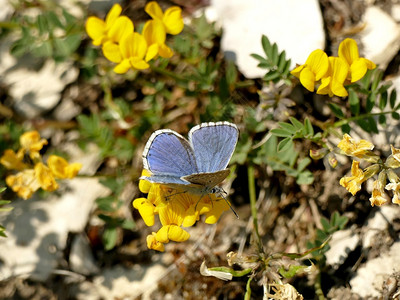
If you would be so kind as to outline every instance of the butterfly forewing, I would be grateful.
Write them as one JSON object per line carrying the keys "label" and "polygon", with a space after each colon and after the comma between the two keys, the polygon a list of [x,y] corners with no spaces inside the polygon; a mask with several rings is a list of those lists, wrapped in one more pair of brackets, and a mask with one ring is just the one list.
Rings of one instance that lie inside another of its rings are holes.
{"label": "butterfly forewing", "polygon": [[194,153],[199,173],[210,173],[222,170],[226,168],[230,160],[237,143],[239,133],[235,124],[224,122],[220,122],[214,123],[210,122],[201,124],[192,128],[189,133],[189,140],[193,148]]}
{"label": "butterfly forewing", "polygon": [[193,151],[189,142],[179,134],[171,130],[159,130],[153,133],[146,145],[143,154],[143,159],[144,167],[150,171],[155,175],[161,175],[167,178],[171,177],[179,178],[186,175],[197,173],[199,173]]}

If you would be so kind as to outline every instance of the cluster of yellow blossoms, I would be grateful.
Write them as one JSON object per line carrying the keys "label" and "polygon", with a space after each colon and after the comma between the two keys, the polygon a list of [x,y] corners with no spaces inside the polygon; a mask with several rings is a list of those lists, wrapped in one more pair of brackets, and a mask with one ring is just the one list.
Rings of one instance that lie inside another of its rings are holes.
{"label": "cluster of yellow blossoms", "polygon": [[86,30],[90,38],[93,38],[93,44],[97,46],[101,45],[104,56],[109,60],[118,64],[114,69],[114,72],[122,74],[127,72],[130,68],[141,70],[149,68],[148,62],[158,56],[169,58],[173,55],[173,51],[165,44],[167,33],[174,35],[178,34],[183,30],[184,24],[181,15],[181,9],[176,6],[170,7],[163,13],[157,2],[151,1],[146,5],[145,10],[151,17],[152,19],[146,22],[143,28],[142,34],[135,32],[133,23],[127,16],[121,16],[122,9],[119,4],[115,4],[108,13],[104,21],[96,17],[89,17],[86,23]]}
{"label": "cluster of yellow blossoms", "polygon": [[[400,167],[400,150],[392,146],[391,147],[392,154],[383,162],[377,155],[372,152],[374,146],[371,142],[364,140],[356,141],[347,134],[345,134],[338,146],[346,155],[358,158],[367,162],[372,163],[372,165],[363,170],[359,166],[360,162],[353,159],[351,171],[351,176],[342,177],[339,183],[354,195],[361,189],[361,184],[378,173],[378,177],[373,183],[373,188],[370,200],[372,206],[377,205],[379,206],[387,202],[389,198],[384,189],[393,193],[392,202],[396,204],[400,204],[400,179],[394,170]],[[390,183],[386,183],[388,179]]]}
{"label": "cluster of yellow blossoms", "polygon": [[320,81],[320,84],[317,90],[317,94],[328,95],[331,97],[335,95],[342,97],[348,96],[348,93],[344,86],[359,80],[366,74],[367,70],[376,68],[376,65],[371,61],[365,58],[359,57],[359,53],[357,44],[353,39],[347,38],[339,44],[338,57],[328,57],[326,53],[319,49],[312,52],[307,59],[305,64],[298,67],[291,71],[291,74],[299,78],[302,85],[308,90],[313,92],[315,87],[316,82]]}
{"label": "cluster of yellow blossoms", "polygon": [[[159,251],[164,251],[164,245],[170,241],[181,242],[186,241],[191,235],[181,227],[191,227],[198,221],[201,215],[205,214],[205,223],[210,224],[216,223],[223,212],[229,209],[228,202],[214,194],[204,195],[203,197],[172,189],[164,185],[156,183],[151,183],[145,180],[140,180],[139,184],[139,188],[142,193],[148,194],[146,198],[138,198],[133,201],[133,205],[139,212],[146,225],[152,227],[155,223],[155,215],[159,216],[161,227],[157,232],[152,232],[152,234],[147,236],[147,245],[149,249],[153,249]],[[150,176],[149,170],[143,170],[142,176]]]}
{"label": "cluster of yellow blossoms", "polygon": [[50,155],[47,161],[47,167],[43,162],[39,151],[48,143],[46,139],[42,139],[37,131],[29,131],[20,136],[20,144],[21,148],[16,152],[8,148],[0,159],[0,163],[8,169],[20,171],[14,175],[10,175],[6,177],[6,184],[23,199],[27,199],[31,197],[34,192],[41,188],[47,191],[55,191],[59,186],[55,179],[63,179],[72,178],[76,176],[82,166],[79,162],[70,164],[63,158],[55,155]]}

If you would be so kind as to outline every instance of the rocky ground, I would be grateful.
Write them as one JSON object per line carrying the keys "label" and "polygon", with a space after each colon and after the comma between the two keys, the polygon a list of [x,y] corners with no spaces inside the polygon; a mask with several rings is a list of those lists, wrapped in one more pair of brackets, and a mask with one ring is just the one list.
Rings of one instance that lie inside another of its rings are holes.
{"label": "rocky ground", "polygon": [[[98,244],[98,230],[101,226],[93,216],[95,198],[107,195],[111,192],[92,177],[102,165],[98,148],[94,145],[85,152],[74,144],[74,133],[70,132],[56,137],[52,136],[52,141],[70,154],[74,161],[82,162],[84,167],[80,174],[88,176],[74,179],[65,184],[59,192],[42,197],[40,193],[28,201],[15,199],[12,212],[0,214],[0,223],[6,227],[8,238],[0,239],[0,299],[242,299],[246,288],[246,280],[241,278],[226,282],[215,278],[201,276],[199,269],[204,258],[209,266],[227,265],[226,254],[231,251],[249,254],[255,252],[251,241],[252,223],[244,180],[246,169],[238,168],[236,180],[232,182],[231,199],[240,219],[226,211],[216,225],[198,224],[188,230],[192,238],[184,243],[169,243],[164,254],[148,250],[144,238],[152,231],[142,221],[138,212],[131,208],[131,201],[140,194],[135,181],[127,192],[124,214],[137,223],[134,230],[121,232],[120,246],[107,252]],[[333,235],[327,255],[327,268],[322,278],[322,289],[328,299],[398,299],[400,292],[400,207],[390,204],[380,207],[370,207],[368,191],[352,197],[338,184],[339,178],[349,171],[349,162],[345,160],[339,169],[322,172],[316,167],[315,182],[312,186],[298,186],[283,173],[267,178],[260,176],[257,184],[260,230],[264,245],[270,252],[304,252],[307,248],[306,241],[311,238],[310,223],[318,227],[321,215],[327,217],[336,210],[350,218],[347,227]],[[318,48],[325,49],[328,54],[337,52],[338,45],[346,36],[356,39],[364,56],[377,63],[400,94],[400,2],[395,0],[302,0],[254,0],[182,1],[174,0],[167,3],[183,6],[187,18],[205,11],[206,16],[223,29],[220,45],[227,59],[234,60],[244,77],[257,80],[265,74],[249,54],[262,52],[260,40],[262,34],[266,35],[291,57],[293,65],[303,63],[311,51]],[[9,40],[0,40],[0,96],[2,117],[8,112],[4,107],[16,112],[20,118],[43,128],[48,116],[66,126],[78,115],[85,112],[101,95],[90,84],[77,81],[79,70],[69,63],[56,64],[50,60],[38,67],[29,58],[18,60],[9,54]],[[392,119],[386,128],[373,137],[360,132],[359,137],[373,140],[377,148],[390,152],[390,144],[400,146],[399,123]],[[316,298],[304,275],[291,282],[306,299]],[[110,7],[99,1],[85,1],[80,4],[90,8],[91,13],[104,13]],[[6,20],[13,12],[12,6],[1,0],[0,20]],[[253,295],[262,295],[261,287],[255,285]],[[55,131],[43,130],[43,137],[53,135]],[[139,7],[143,1],[133,2]]]}

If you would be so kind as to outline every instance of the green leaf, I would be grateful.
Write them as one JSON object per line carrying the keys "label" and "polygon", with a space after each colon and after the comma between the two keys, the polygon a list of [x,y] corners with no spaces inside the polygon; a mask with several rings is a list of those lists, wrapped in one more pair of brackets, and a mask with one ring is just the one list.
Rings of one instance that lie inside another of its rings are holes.
{"label": "green leaf", "polygon": [[270,58],[275,66],[277,65],[279,61],[278,52],[278,47],[276,43],[274,43],[272,47],[272,53]]}
{"label": "green leaf", "polygon": [[278,270],[281,276],[282,276],[285,278],[290,278],[294,277],[297,273],[302,272],[303,272],[303,270],[307,268],[307,266],[301,265],[290,265],[288,270],[286,270],[282,267]]}
{"label": "green leaf", "polygon": [[293,117],[289,117],[290,122],[291,122],[296,129],[296,131],[298,130],[302,130],[304,127],[303,123],[298,120],[297,119]]}
{"label": "green leaf", "polygon": [[52,57],[53,53],[53,49],[52,45],[50,41],[44,41],[42,44],[37,47],[32,49],[32,54],[38,57]]}
{"label": "green leaf", "polygon": [[366,102],[366,112],[369,113],[370,113],[375,105],[376,101],[376,99],[377,95],[374,93],[372,93],[368,95]]}
{"label": "green leaf", "polygon": [[376,69],[376,71],[375,76],[371,85],[371,91],[373,91],[373,92],[377,90],[380,83],[381,83],[383,76],[383,72],[378,69]]}
{"label": "green leaf", "polygon": [[281,74],[279,72],[275,71],[271,71],[269,72],[262,78],[266,81],[273,81],[279,78],[280,78]]}
{"label": "green leaf", "polygon": [[292,146],[293,148],[293,142],[291,138],[290,137],[286,137],[288,138],[284,138],[280,143],[279,141],[278,148],[278,152],[283,152],[291,148]]}
{"label": "green leaf", "polygon": [[383,115],[379,115],[378,120],[379,124],[384,125],[386,125],[386,116],[382,114]]}
{"label": "green leaf", "polygon": [[393,119],[398,120],[400,119],[400,117],[399,113],[395,112],[394,111],[391,115]]}
{"label": "green leaf", "polygon": [[397,92],[395,88],[394,87],[390,94],[389,103],[390,101],[390,107],[393,109],[395,106],[397,98]]}
{"label": "green leaf", "polygon": [[283,122],[279,122],[278,125],[283,129],[293,134],[297,132],[296,131],[295,127],[291,124]]}
{"label": "green leaf", "polygon": [[306,170],[302,172],[296,177],[296,183],[300,185],[309,185],[313,183],[314,182],[314,178],[312,173],[308,170]]}
{"label": "green leaf", "polygon": [[109,227],[111,228],[106,228],[103,234],[102,238],[105,250],[110,250],[114,248],[116,244],[118,235],[117,228],[113,227]]}
{"label": "green leaf", "polygon": [[311,162],[311,159],[307,157],[304,158],[300,161],[299,162],[297,168],[298,171],[300,172],[304,170]]}
{"label": "green leaf", "polygon": [[328,103],[329,106],[331,110],[337,118],[341,119],[344,118],[344,115],[340,107],[337,105],[333,103]]}
{"label": "green leaf", "polygon": [[262,35],[262,46],[264,51],[268,58],[269,56],[270,58],[271,50],[271,45],[269,39],[264,35]]}
{"label": "green leaf", "polygon": [[349,90],[349,95],[348,99],[349,99],[350,110],[353,115],[358,115],[360,111],[360,102],[357,93],[352,89]]}
{"label": "green leaf", "polygon": [[384,110],[385,106],[386,108],[388,98],[388,94],[387,91],[384,91],[384,92],[380,94],[379,101],[379,105],[378,103],[380,110]]}
{"label": "green leaf", "polygon": [[349,124],[343,124],[341,127],[342,132],[345,133],[349,134],[351,132],[351,128]]}
{"label": "green leaf", "polygon": [[304,127],[306,131],[306,135],[308,135],[313,136],[314,135],[314,131],[311,121],[310,122],[309,118],[305,118],[304,123]]}
{"label": "green leaf", "polygon": [[276,136],[281,137],[292,137],[292,133],[284,129],[280,128],[277,128],[270,130],[270,134],[271,133]]}
{"label": "green leaf", "polygon": [[331,227],[331,224],[327,218],[323,217],[321,217],[320,220],[322,226],[325,232],[329,232]]}
{"label": "green leaf", "polygon": [[49,33],[50,30],[48,21],[46,17],[42,14],[39,14],[37,18],[37,27],[39,31],[39,34],[42,35],[46,33]]}
{"label": "green leaf", "polygon": [[251,54],[250,53],[251,57],[255,58],[255,59],[260,61],[261,62],[266,62],[265,58],[257,54]]}
{"label": "green leaf", "polygon": [[278,69],[281,74],[284,70],[286,65],[286,55],[285,51],[281,51],[283,52],[279,55],[278,68]]}

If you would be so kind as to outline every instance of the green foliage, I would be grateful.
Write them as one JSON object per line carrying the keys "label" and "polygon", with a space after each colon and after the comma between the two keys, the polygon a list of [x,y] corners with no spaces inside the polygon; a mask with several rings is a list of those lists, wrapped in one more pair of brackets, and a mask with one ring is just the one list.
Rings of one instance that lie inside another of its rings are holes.
{"label": "green foliage", "polygon": [[313,174],[308,170],[304,169],[312,162],[310,158],[306,157],[302,159],[299,159],[299,153],[295,149],[293,143],[288,144],[290,145],[285,144],[279,151],[278,146],[278,138],[273,134],[260,148],[260,149],[257,153],[257,155],[254,159],[254,163],[259,164],[266,164],[271,167],[275,171],[285,171],[286,174],[295,178],[298,184],[311,184],[314,180]]}
{"label": "green foliage", "polygon": [[100,179],[100,183],[107,187],[112,191],[111,195],[105,197],[97,198],[96,203],[98,207],[98,214],[99,218],[105,222],[105,227],[102,238],[103,244],[105,249],[109,250],[113,249],[116,245],[118,238],[118,233],[121,228],[127,229],[131,230],[135,228],[135,223],[132,221],[127,219],[123,216],[119,216],[119,211],[124,204],[124,202],[120,199],[120,195],[122,192],[126,183],[123,176],[119,176],[116,178],[109,178],[101,180]]}
{"label": "green foliage", "polygon": [[11,48],[11,53],[17,57],[21,56],[28,53],[38,57],[51,57],[57,61],[62,61],[70,58],[78,48],[81,42],[83,35],[83,24],[77,19],[61,7],[53,7],[46,11],[43,7],[40,12],[36,17],[32,17],[24,15],[20,16],[16,16],[14,21],[20,24],[21,32],[20,38],[15,41]]}
{"label": "green foliage", "polygon": [[[316,233],[316,237],[313,242],[309,241],[307,245],[309,249],[321,246],[334,232],[344,229],[349,219],[345,216],[341,216],[336,210],[331,216],[330,220],[324,217],[321,218],[322,229],[317,229]],[[319,250],[312,252],[313,257],[317,259],[317,261],[321,261],[323,263],[325,260],[325,253],[330,249],[329,244]]]}
{"label": "green foliage", "polygon": [[268,38],[264,34],[261,41],[263,49],[266,56],[267,57],[263,57],[257,54],[251,54],[252,57],[259,61],[258,67],[264,69],[268,70],[266,74],[263,78],[266,82],[272,81],[273,82],[279,82],[280,80],[284,80],[286,84],[290,85],[290,81],[289,81],[291,61],[286,59],[286,51],[279,52],[278,47],[276,43],[271,44]]}

